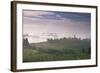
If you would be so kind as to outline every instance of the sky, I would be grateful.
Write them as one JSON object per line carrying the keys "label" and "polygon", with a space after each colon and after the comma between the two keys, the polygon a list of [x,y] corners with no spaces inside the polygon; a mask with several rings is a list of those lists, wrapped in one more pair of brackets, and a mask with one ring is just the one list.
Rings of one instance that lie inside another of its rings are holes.
{"label": "sky", "polygon": [[47,41],[48,38],[57,38],[70,37],[74,37],[72,36],[77,35],[75,36],[82,39],[86,38],[90,38],[91,34],[90,36],[91,30],[91,15],[90,13],[86,13],[72,12],[68,12],[52,11],[43,11],[27,10],[23,10],[23,19],[22,17],[23,21],[23,36],[24,38],[28,38],[29,42],[31,43],[35,43]]}

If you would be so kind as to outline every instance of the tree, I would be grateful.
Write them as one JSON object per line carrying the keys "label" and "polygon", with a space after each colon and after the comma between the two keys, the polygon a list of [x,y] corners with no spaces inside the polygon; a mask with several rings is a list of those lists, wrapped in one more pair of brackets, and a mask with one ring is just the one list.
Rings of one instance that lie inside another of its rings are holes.
{"label": "tree", "polygon": [[27,38],[26,38],[24,39],[23,40],[23,46],[24,48],[28,48],[30,45]]}

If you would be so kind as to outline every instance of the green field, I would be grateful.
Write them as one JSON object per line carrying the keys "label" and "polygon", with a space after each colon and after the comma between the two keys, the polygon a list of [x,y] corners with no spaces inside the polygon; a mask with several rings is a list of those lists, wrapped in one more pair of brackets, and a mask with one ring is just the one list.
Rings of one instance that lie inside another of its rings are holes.
{"label": "green field", "polygon": [[30,43],[29,45],[28,40],[23,42],[24,43],[23,46],[23,62],[32,62],[47,61],[53,61],[68,60],[77,60],[86,59],[90,59],[91,57],[91,52],[90,43],[90,39],[83,39],[83,40],[75,38],[64,38],[60,39],[48,39],[48,41],[46,42],[34,43]]}

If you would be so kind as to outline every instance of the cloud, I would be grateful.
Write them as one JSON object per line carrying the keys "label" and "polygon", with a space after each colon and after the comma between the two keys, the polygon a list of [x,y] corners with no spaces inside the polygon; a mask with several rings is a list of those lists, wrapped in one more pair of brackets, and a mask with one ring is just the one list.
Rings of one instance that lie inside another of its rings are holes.
{"label": "cloud", "polygon": [[30,10],[23,10],[23,15],[26,16],[34,16],[47,15],[53,15],[54,13],[53,12],[43,11],[36,11],[32,10],[34,11]]}
{"label": "cloud", "polygon": [[23,17],[31,20],[35,19],[36,20],[44,19],[47,20],[63,20],[64,18],[58,13],[54,11],[53,12],[49,11],[36,11],[32,10],[34,11],[30,10],[23,10]]}
{"label": "cloud", "polygon": [[33,20],[33,18],[38,19],[50,19],[54,20],[52,19],[58,20],[69,19],[79,21],[89,21],[90,19],[90,15],[91,17],[90,13],[84,13],[70,12],[64,12],[50,11],[43,11],[29,10],[23,10],[23,16],[28,18],[32,18]]}
{"label": "cloud", "polygon": [[23,19],[24,21],[23,22],[27,24],[35,23],[36,21],[36,23],[41,22],[45,23],[44,22],[50,23],[53,22],[59,22],[60,21],[61,22],[66,22],[67,21],[74,22],[72,21],[77,22],[90,22],[90,14],[88,13],[83,13],[69,12],[61,12],[51,11],[53,12],[49,11],[42,11],[28,10],[23,10]]}

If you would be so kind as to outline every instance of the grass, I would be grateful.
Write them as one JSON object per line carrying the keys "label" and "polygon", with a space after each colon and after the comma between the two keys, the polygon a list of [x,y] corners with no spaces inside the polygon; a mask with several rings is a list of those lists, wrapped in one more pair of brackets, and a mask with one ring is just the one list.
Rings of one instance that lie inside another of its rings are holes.
{"label": "grass", "polygon": [[83,40],[76,38],[64,38],[60,39],[48,39],[48,40],[47,42],[33,43],[29,44],[27,39],[26,43],[24,40],[23,55],[23,62],[33,62],[48,61],[53,61],[68,60],[75,60],[90,59],[91,57],[91,50],[90,43],[90,39],[83,39]]}
{"label": "grass", "polygon": [[46,61],[52,61],[65,60],[76,60],[85,59],[89,59],[90,57],[90,55],[85,53],[74,54],[72,53],[69,54],[65,53],[60,54],[58,53],[50,53],[36,50],[30,49],[24,49],[23,52],[23,62],[33,62]]}

